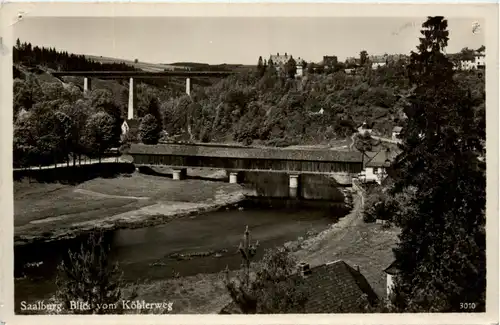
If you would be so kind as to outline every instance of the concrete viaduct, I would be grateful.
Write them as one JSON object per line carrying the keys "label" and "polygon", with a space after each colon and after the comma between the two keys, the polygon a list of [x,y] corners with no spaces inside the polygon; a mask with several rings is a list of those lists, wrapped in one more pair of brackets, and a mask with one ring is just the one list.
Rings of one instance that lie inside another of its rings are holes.
{"label": "concrete viaduct", "polygon": [[185,176],[187,167],[197,167],[218,168],[227,170],[230,183],[238,183],[238,172],[245,171],[279,172],[289,174],[289,194],[292,198],[297,196],[300,178],[300,174],[320,174],[332,176],[339,184],[346,185],[352,184],[352,178],[363,170],[363,161],[361,153],[352,151],[316,150],[297,150],[273,148],[255,148],[216,146],[169,144],[148,145],[140,144],[132,144],[128,152],[133,157],[133,161],[136,166],[152,166],[159,165],[168,166],[173,169],[173,180],[180,180]]}
{"label": "concrete viaduct", "polygon": [[168,71],[158,72],[136,71],[59,71],[50,73],[55,77],[61,77],[65,76],[82,77],[84,78],[84,93],[88,93],[91,89],[91,78],[104,79],[129,79],[128,119],[134,119],[135,103],[135,87],[134,78],[155,78],[178,77],[186,77],[186,94],[190,96],[191,90],[191,78],[195,77],[200,78],[214,77],[223,78],[235,73],[228,71]]}

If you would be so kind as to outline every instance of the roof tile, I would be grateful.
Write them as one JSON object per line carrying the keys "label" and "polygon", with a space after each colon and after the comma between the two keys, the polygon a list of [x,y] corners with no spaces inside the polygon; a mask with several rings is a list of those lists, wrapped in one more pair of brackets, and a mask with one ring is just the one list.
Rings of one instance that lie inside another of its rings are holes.
{"label": "roof tile", "polygon": [[351,162],[358,163],[362,162],[362,153],[353,151],[315,150],[297,150],[273,148],[248,148],[222,147],[195,145],[185,144],[181,145],[177,144],[160,144],[154,145],[132,144],[129,153],[132,155],[136,154],[163,155],[181,155],[212,157],[219,157],[251,159],[264,159],[314,161],[345,162]]}
{"label": "roof tile", "polygon": [[[343,261],[337,261],[332,263],[322,265],[311,268],[311,273],[304,280],[307,287],[308,295],[308,299],[305,306],[305,313],[351,313],[362,312],[363,307],[360,303],[363,295],[366,295],[370,303],[374,303],[379,299],[363,275]],[[221,313],[241,313],[235,303],[230,303],[221,310]],[[302,275],[296,273],[291,277],[297,277]]]}

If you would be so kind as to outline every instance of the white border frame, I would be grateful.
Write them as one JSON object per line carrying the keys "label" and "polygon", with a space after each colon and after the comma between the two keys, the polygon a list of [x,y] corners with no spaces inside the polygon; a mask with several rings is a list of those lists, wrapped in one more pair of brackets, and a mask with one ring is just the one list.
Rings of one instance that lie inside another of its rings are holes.
{"label": "white border frame", "polygon": [[[0,270],[0,320],[9,324],[64,324],[68,322],[76,324],[96,324],[109,323],[132,324],[144,323],[165,324],[324,324],[340,323],[345,324],[485,324],[498,323],[498,246],[498,150],[499,146],[498,103],[498,3],[425,4],[421,3],[408,4],[340,3],[167,3],[39,3],[19,2],[2,5],[0,11],[0,35],[2,39],[0,51],[0,69],[1,73],[0,92],[1,109],[0,114],[0,190],[0,207],[4,214],[0,220],[0,255],[2,263]],[[17,22],[19,12],[25,17],[166,17],[171,16],[210,17],[253,17],[258,16],[277,17],[411,17],[441,15],[447,17],[476,17],[485,19],[486,24],[482,28],[488,53],[486,75],[487,139],[487,294],[486,313],[476,314],[383,314],[285,315],[169,315],[154,316],[144,315],[120,316],[14,316],[13,295],[14,286],[13,275],[13,217],[12,148],[13,125],[12,108],[12,47],[14,43],[12,31]]]}

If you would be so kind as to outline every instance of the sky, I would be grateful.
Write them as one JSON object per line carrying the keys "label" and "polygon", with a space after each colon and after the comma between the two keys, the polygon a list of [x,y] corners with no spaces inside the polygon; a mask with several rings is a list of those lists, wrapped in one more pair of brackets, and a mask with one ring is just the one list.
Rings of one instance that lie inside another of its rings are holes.
{"label": "sky", "polygon": [[[256,64],[259,56],[267,59],[270,54],[285,53],[302,58],[309,62],[320,62],[324,55],[337,55],[340,61],[350,56],[359,57],[359,51],[366,50],[370,55],[385,54],[408,53],[418,45],[419,30],[426,17],[407,18],[379,17],[374,18],[358,17],[307,17],[303,18],[287,17],[280,18],[272,17],[216,17],[137,17],[103,18],[93,17],[71,18],[38,17],[24,19],[16,24],[14,30],[14,37],[39,46],[54,47],[71,53],[93,55],[155,63],[194,62],[214,64]],[[472,26],[476,22],[483,26],[483,20],[471,18],[448,18],[448,28],[450,32],[450,39],[447,50],[448,53],[458,52],[465,47],[476,49],[484,44],[484,33],[479,29],[474,34]]]}

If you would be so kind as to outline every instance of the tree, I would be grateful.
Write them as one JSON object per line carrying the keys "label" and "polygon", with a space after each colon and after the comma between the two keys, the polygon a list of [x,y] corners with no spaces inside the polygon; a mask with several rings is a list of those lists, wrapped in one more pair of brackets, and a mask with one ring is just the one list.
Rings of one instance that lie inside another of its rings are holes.
{"label": "tree", "polygon": [[467,47],[464,48],[463,47],[460,53],[461,55],[461,60],[467,60],[471,61],[474,60],[474,54],[475,54],[473,49],[470,49]]}
{"label": "tree", "polygon": [[296,77],[295,76],[297,71],[297,64],[293,57],[290,57],[290,58],[288,61],[285,66],[286,75],[290,78],[292,79]]}
{"label": "tree", "polygon": [[235,278],[230,279],[228,270],[226,270],[226,287],[233,301],[244,314],[267,313],[297,313],[304,312],[305,304],[307,300],[307,293],[304,285],[303,280],[300,276],[293,276],[296,270],[296,260],[289,253],[289,251],[283,248],[267,250],[255,273],[250,274],[250,264],[252,257],[255,253],[256,246],[249,245],[249,233],[247,227],[245,234],[245,244],[240,246],[244,263],[244,270],[238,274]]}
{"label": "tree", "polygon": [[263,56],[259,56],[257,67],[257,72],[259,77],[262,77],[265,73],[265,68],[264,63],[262,57]]}
{"label": "tree", "polygon": [[360,65],[363,66],[367,64],[368,62],[368,54],[366,50],[364,50],[360,52]]}
{"label": "tree", "polygon": [[85,145],[84,141],[85,129],[86,123],[89,116],[90,110],[90,106],[88,102],[80,99],[73,104],[69,104],[61,106],[61,111],[65,113],[68,117],[69,116],[72,122],[71,135],[70,141],[71,151],[73,155],[73,166],[75,166],[78,157],[81,163],[81,156],[85,151]]}
{"label": "tree", "polygon": [[152,114],[147,114],[142,120],[139,126],[139,132],[138,130],[139,137],[144,144],[157,144],[159,140],[160,136],[161,129],[157,120]]}
{"label": "tree", "polygon": [[60,144],[58,148],[58,152],[63,161],[67,161],[66,162],[69,167],[70,158],[70,154],[72,150],[72,136],[74,127],[71,119],[68,115],[61,111],[55,111],[55,117],[58,122],[56,126],[56,132],[59,136]]}
{"label": "tree", "polygon": [[86,123],[85,131],[84,136],[84,142],[86,146],[87,152],[93,155],[97,155],[99,159],[99,162],[101,162],[102,155],[111,147],[113,143],[114,137],[113,131],[115,123],[114,119],[108,114],[104,112],[97,112],[89,117]]}
{"label": "tree", "polygon": [[392,195],[396,195],[412,189],[412,193],[400,207],[398,224],[401,228],[400,241],[394,251],[401,273],[396,277],[393,304],[401,311],[440,312],[472,312],[461,308],[461,302],[475,302],[477,311],[484,311],[486,280],[485,243],[485,164],[478,159],[482,150],[481,130],[469,127],[474,124],[474,107],[470,97],[454,79],[452,65],[443,53],[448,41],[447,20],[442,17],[430,17],[422,25],[420,42],[417,53],[412,53],[408,73],[415,90],[406,111],[408,118],[407,123],[401,134],[402,142],[402,152],[397,158],[390,173],[395,180]]}
{"label": "tree", "polygon": [[476,50],[478,53],[483,53],[485,50],[485,46],[483,45]]}
{"label": "tree", "polygon": [[367,132],[361,134],[357,134],[354,139],[354,147],[363,154],[363,159],[365,154],[365,153],[371,151],[373,147],[373,139],[369,133]]}
{"label": "tree", "polygon": [[[119,268],[118,264],[110,262],[109,257],[110,245],[105,240],[104,234],[101,232],[90,233],[87,242],[82,243],[79,251],[75,251],[69,250],[67,260],[62,262],[58,268],[59,273],[56,282],[58,290],[56,295],[58,300],[62,302],[66,310],[79,314],[88,314],[123,313],[121,301],[123,297],[121,290],[124,284],[122,278],[123,273]],[[83,303],[88,303],[88,308],[71,308],[71,304],[76,302]],[[104,305],[116,305],[117,308],[105,308]]]}
{"label": "tree", "polygon": [[152,97],[149,102],[147,109],[147,114],[153,115],[152,116],[156,119],[160,126],[161,127],[162,116],[161,116],[159,104],[157,97]]}
{"label": "tree", "polygon": [[34,105],[31,113],[28,118],[32,121],[28,124],[32,125],[31,133],[35,141],[36,152],[37,152],[35,165],[41,165],[50,164],[58,161],[61,157],[61,149],[64,145],[65,138],[61,137],[60,121],[56,115],[56,111],[59,107],[57,100],[50,102],[40,102]]}
{"label": "tree", "polygon": [[112,136],[112,144],[115,145],[119,143],[120,136],[121,132],[121,127],[120,123],[121,117],[121,111],[118,106],[115,100],[111,91],[107,89],[96,89],[91,91],[89,99],[90,101],[90,105],[94,111],[101,111],[106,113],[113,118],[114,123],[113,127]]}
{"label": "tree", "polygon": [[18,79],[14,80],[14,113],[16,114],[21,108],[25,108],[26,110],[30,110],[34,104],[40,101],[42,96],[42,90],[39,81],[35,77],[30,74],[25,80]]}
{"label": "tree", "polygon": [[34,165],[37,161],[38,152],[37,147],[37,138],[35,132],[34,120],[30,116],[30,112],[26,117],[18,119],[14,124],[13,145],[13,158],[15,167],[28,167]]}

